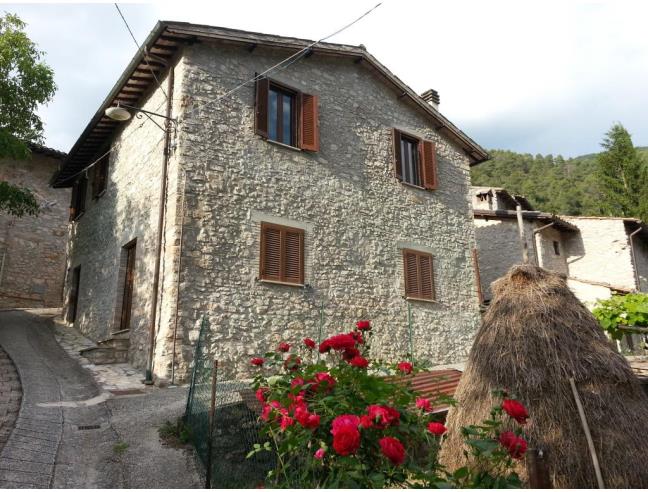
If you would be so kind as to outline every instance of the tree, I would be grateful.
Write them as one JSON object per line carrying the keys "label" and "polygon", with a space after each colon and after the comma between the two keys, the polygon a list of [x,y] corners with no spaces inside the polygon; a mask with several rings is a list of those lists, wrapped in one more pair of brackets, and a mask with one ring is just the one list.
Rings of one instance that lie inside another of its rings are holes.
{"label": "tree", "polygon": [[[38,105],[48,103],[52,98],[56,89],[53,77],[53,70],[41,60],[44,53],[32,42],[24,31],[26,24],[16,15],[5,13],[0,19],[0,158],[26,159],[30,156],[29,143],[42,143],[43,124],[36,112]],[[28,190],[0,181],[0,212],[7,212],[13,215],[34,214],[38,212],[38,205],[32,193]]]}
{"label": "tree", "polygon": [[606,215],[625,217],[638,217],[646,220],[646,187],[648,183],[648,177],[645,160],[637,151],[632,142],[631,135],[622,125],[617,123],[607,132],[601,145],[605,150],[597,156],[597,179],[601,195],[601,208]]}

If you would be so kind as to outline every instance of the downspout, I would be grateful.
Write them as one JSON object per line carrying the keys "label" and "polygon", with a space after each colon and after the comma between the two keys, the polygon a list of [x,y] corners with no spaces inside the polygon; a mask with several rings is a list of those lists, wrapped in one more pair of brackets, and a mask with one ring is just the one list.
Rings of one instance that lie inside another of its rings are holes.
{"label": "downspout", "polygon": [[522,247],[523,263],[526,264],[529,262],[528,255],[528,245],[525,234],[524,227],[524,223],[521,205],[518,204],[516,207],[517,221],[518,223],[519,235]]}
{"label": "downspout", "polygon": [[642,227],[640,227],[634,231],[629,235],[629,239],[630,245],[633,264],[633,271],[635,279],[636,289],[637,292],[640,292],[640,279],[637,266],[636,256],[633,239],[634,236],[641,231]]}
{"label": "downspout", "polygon": [[541,227],[537,228],[533,230],[533,243],[534,253],[536,260],[537,266],[542,267],[540,263],[540,258],[538,254],[536,239],[536,235],[543,230],[551,227],[556,223],[552,221],[552,222]]}
{"label": "downspout", "polygon": [[166,113],[166,129],[163,153],[163,166],[160,184],[160,193],[157,241],[151,304],[149,334],[148,358],[144,384],[153,384],[153,365],[157,317],[157,307],[159,291],[160,270],[164,229],[164,212],[166,208],[167,194],[167,179],[170,154],[172,125],[171,120],[174,80],[174,67],[170,66],[169,70],[168,81]]}

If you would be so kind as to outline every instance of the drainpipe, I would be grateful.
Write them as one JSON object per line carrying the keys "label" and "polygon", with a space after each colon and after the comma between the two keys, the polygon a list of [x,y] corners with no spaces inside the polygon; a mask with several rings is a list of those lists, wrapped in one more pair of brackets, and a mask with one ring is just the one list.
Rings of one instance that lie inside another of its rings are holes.
{"label": "drainpipe", "polygon": [[639,292],[640,290],[640,279],[637,266],[636,256],[633,239],[634,236],[642,230],[641,226],[629,235],[629,240],[631,249],[631,253],[633,262],[633,271],[635,279],[636,287],[636,291]]}
{"label": "drainpipe", "polygon": [[542,267],[540,263],[540,258],[538,254],[536,238],[536,235],[543,230],[551,227],[556,223],[552,221],[550,223],[538,228],[534,229],[533,234],[533,240],[534,254],[536,258],[536,260],[537,266]]}
{"label": "drainpipe", "polygon": [[516,210],[518,225],[520,239],[522,246],[523,259],[523,263],[526,264],[529,262],[528,255],[528,244],[525,236],[522,209],[521,205],[517,205]]}
{"label": "drainpipe", "polygon": [[169,70],[168,83],[166,113],[166,128],[163,155],[163,166],[160,184],[160,194],[158,218],[158,230],[153,284],[151,295],[151,304],[149,334],[148,358],[144,384],[153,384],[153,377],[152,375],[156,333],[157,313],[157,307],[159,290],[160,270],[164,229],[164,213],[166,208],[167,194],[167,179],[170,154],[171,140],[171,118],[173,97],[174,77],[174,67],[170,66]]}

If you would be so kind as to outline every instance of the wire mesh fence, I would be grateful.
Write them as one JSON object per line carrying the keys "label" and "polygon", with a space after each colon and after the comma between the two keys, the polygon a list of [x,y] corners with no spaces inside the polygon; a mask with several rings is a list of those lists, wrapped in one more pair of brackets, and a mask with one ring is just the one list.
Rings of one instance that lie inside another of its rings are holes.
{"label": "wire mesh fence", "polygon": [[260,442],[258,417],[261,409],[250,386],[250,381],[218,381],[217,365],[208,352],[209,322],[203,318],[194,356],[194,365],[185,414],[185,423],[189,427],[192,441],[198,455],[206,469],[206,486],[212,488],[252,488],[262,483],[267,473],[274,466],[273,457],[270,453],[258,453],[247,459],[247,455],[254,444]]}

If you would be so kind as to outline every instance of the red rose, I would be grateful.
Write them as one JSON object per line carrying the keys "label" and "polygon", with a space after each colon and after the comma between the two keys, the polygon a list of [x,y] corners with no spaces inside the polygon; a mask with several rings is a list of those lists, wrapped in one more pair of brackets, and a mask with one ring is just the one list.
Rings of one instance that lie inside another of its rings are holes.
{"label": "red rose", "polygon": [[295,377],[291,382],[291,389],[293,389],[297,387],[303,386],[305,383],[304,379],[300,377]]}
{"label": "red rose", "polygon": [[527,409],[519,402],[516,400],[508,399],[504,399],[502,405],[502,409],[512,418],[522,425],[526,424],[526,420],[529,416]]}
{"label": "red rose", "polygon": [[295,421],[290,417],[285,415],[281,417],[280,427],[282,431],[284,431],[289,427],[293,425]]}
{"label": "red rose", "polygon": [[404,447],[401,442],[397,439],[393,437],[382,437],[379,441],[382,453],[395,465],[400,465],[404,462],[405,458],[405,451]]}
{"label": "red rose", "polygon": [[505,432],[501,433],[498,439],[499,443],[503,446],[514,459],[521,459],[525,453],[527,449],[527,442],[521,437],[516,435],[510,431]]}
{"label": "red rose", "polygon": [[367,429],[372,428],[374,423],[369,415],[362,415],[360,418],[360,422],[359,426],[365,429]]}
{"label": "red rose", "polygon": [[436,422],[430,422],[427,427],[428,431],[433,434],[437,436],[440,436],[447,432],[447,428],[442,423]]}
{"label": "red rose", "polygon": [[400,416],[400,413],[394,408],[382,405],[371,405],[367,407],[367,413],[374,426],[379,429],[383,429],[390,425],[398,425]]}
{"label": "red rose", "polygon": [[356,323],[356,327],[358,330],[365,331],[371,330],[370,320],[361,320]]}
{"label": "red rose", "polygon": [[331,349],[338,350],[343,350],[349,348],[355,348],[356,341],[352,335],[348,334],[340,334],[331,337],[323,341],[320,345],[320,352],[325,352]]}
{"label": "red rose", "polygon": [[364,341],[362,333],[358,331],[354,331],[354,332],[349,333],[354,339],[358,345],[360,345],[364,344]]}
{"label": "red rose", "polygon": [[269,391],[269,388],[265,387],[261,387],[259,388],[258,388],[255,394],[256,398],[260,403],[264,404],[265,402],[266,396]]}
{"label": "red rose", "polygon": [[426,398],[416,398],[416,407],[424,411],[425,412],[431,412],[432,408],[430,400]]}
{"label": "red rose", "polygon": [[397,368],[400,371],[405,374],[409,374],[411,373],[413,369],[413,365],[411,363],[403,361],[403,362],[398,363]]}
{"label": "red rose", "polygon": [[314,457],[319,460],[322,460],[325,456],[326,452],[327,451],[322,448],[320,448],[314,453]]}
{"label": "red rose", "polygon": [[332,421],[331,428],[331,432],[334,436],[338,429],[345,426],[351,426],[357,428],[360,423],[360,417],[352,414],[344,414],[337,417]]}
{"label": "red rose", "polygon": [[264,359],[259,357],[255,357],[250,360],[250,363],[255,366],[262,366],[264,362]]}
{"label": "red rose", "polygon": [[363,357],[359,355],[357,355],[350,360],[349,363],[351,366],[359,368],[364,368],[368,367],[369,363],[369,361]]}
{"label": "red rose", "polygon": [[315,378],[313,383],[311,387],[312,391],[318,391],[322,386],[322,382],[324,385],[324,389],[328,392],[332,391],[337,381],[329,374],[325,372],[321,372],[316,374],[315,373]]}
{"label": "red rose", "polygon": [[283,352],[288,352],[290,349],[290,344],[289,344],[285,342],[281,342],[278,346],[277,349],[278,351]]}
{"label": "red rose", "polygon": [[316,346],[316,342],[313,340],[309,338],[305,338],[303,341],[304,345],[310,349],[314,349]]}
{"label": "red rose", "polygon": [[315,414],[310,413],[304,408],[299,407],[295,412],[295,418],[304,428],[309,429],[314,429],[318,427],[320,423],[320,416]]}
{"label": "red rose", "polygon": [[295,371],[298,369],[302,362],[301,358],[293,354],[290,354],[286,360],[285,360],[283,365],[286,370],[291,371]]}
{"label": "red rose", "polygon": [[340,456],[346,456],[355,453],[360,446],[360,433],[356,425],[344,424],[343,425],[339,425],[333,433],[333,448]]}
{"label": "red rose", "polygon": [[269,420],[269,417],[272,410],[272,407],[269,405],[264,405],[262,410],[261,417],[262,420],[267,421]]}
{"label": "red rose", "polygon": [[358,349],[354,348],[348,348],[343,351],[342,356],[343,359],[348,362],[349,361],[355,357],[360,355],[360,353]]}

